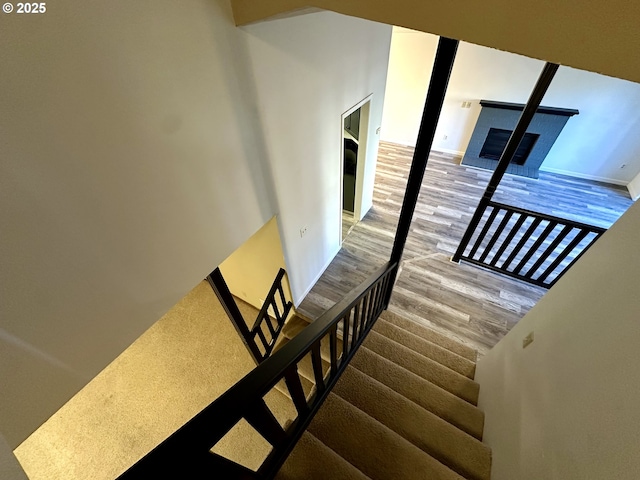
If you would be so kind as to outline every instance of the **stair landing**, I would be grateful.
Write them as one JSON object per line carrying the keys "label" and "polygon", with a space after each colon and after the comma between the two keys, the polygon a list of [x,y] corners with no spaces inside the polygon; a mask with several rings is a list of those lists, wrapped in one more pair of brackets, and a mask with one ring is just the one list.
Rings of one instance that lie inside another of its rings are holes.
{"label": "stair landing", "polygon": [[[17,448],[14,452],[30,480],[113,480],[254,368],[255,364],[233,327],[209,285],[203,281],[157,322]],[[248,318],[255,318],[258,311],[243,303]]]}

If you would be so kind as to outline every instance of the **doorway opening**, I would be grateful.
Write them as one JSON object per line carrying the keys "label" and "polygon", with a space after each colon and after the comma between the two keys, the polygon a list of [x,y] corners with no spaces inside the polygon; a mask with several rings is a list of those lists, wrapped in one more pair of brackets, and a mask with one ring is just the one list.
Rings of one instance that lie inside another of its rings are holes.
{"label": "doorway opening", "polygon": [[363,100],[342,115],[341,170],[341,243],[345,238],[361,218],[362,183],[367,146],[369,126],[369,118],[371,95]]}

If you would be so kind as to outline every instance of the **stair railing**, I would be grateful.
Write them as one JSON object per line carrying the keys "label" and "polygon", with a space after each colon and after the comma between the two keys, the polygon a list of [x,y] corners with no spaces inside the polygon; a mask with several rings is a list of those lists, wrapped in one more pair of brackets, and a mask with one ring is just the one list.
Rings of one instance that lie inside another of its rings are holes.
{"label": "stair railing", "polygon": [[466,244],[461,244],[453,258],[454,261],[462,260],[544,288],[551,288],[561,277],[588,249],[607,229],[598,227],[495,202],[490,200],[483,211],[475,231]]}
{"label": "stair railing", "polygon": [[245,321],[218,267],[206,278],[217,296],[235,329],[257,364],[268,358],[275,347],[279,335],[293,306],[292,302],[286,300],[283,285],[283,279],[286,274],[285,270],[281,268],[263,302],[262,307],[251,329]]}
{"label": "stair railing", "polygon": [[[386,306],[385,299],[397,269],[397,263],[389,263],[383,266],[284,346],[264,361],[226,392],[124,473],[120,479],[145,478],[216,478],[232,480],[273,479],[320,407]],[[256,472],[211,451],[228,432],[244,418],[273,448]],[[283,379],[298,415],[285,429],[278,421],[263,399]],[[316,383],[310,393],[305,393],[298,371],[298,364],[309,355]],[[329,345],[329,365],[324,370],[321,349],[327,341]],[[342,332],[342,346],[339,347],[338,332]]]}
{"label": "stair railing", "polygon": [[[286,273],[281,267],[264,301],[260,311],[253,326],[250,331],[253,341],[257,343],[261,353],[261,358],[257,359],[259,364],[270,356],[276,344],[279,335],[293,306],[292,302],[286,300],[283,287],[282,281]],[[256,337],[260,340],[260,343],[256,342]],[[276,300],[278,296],[280,303]],[[273,317],[269,314],[273,312]]]}

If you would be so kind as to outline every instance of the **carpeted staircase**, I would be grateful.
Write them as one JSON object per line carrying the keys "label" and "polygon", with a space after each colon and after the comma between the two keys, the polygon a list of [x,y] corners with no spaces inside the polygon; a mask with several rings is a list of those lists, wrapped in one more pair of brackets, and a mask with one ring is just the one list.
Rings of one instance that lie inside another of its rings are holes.
{"label": "carpeted staircase", "polygon": [[[375,480],[452,479],[489,480],[491,464],[491,450],[481,442],[484,418],[483,414],[476,406],[480,386],[473,381],[476,353],[472,349],[391,312],[384,312],[279,472],[277,480],[371,479]],[[279,348],[308,324],[303,320],[294,316],[285,327]],[[314,389],[312,364],[304,361],[298,365],[306,394],[311,395]],[[284,386],[278,388],[283,396],[289,394]],[[323,358],[328,359],[328,349],[323,350]]]}

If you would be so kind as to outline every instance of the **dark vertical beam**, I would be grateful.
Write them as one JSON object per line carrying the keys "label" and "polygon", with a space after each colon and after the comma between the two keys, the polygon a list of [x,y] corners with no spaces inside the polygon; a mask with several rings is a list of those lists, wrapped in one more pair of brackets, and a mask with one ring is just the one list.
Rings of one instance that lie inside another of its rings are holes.
{"label": "dark vertical beam", "polygon": [[490,180],[468,227],[461,241],[457,250],[452,258],[453,262],[459,262],[473,234],[478,226],[487,207],[497,187],[502,179],[520,144],[550,84],[554,77],[559,65],[551,63],[546,63],[514,130],[501,156],[497,166]]}
{"label": "dark vertical beam", "polygon": [[[458,41],[440,36],[424,109],[406,189],[395,238],[389,262],[400,264],[410,227],[432,145],[458,47]],[[397,269],[391,273],[385,297],[385,309],[389,302],[397,273]]]}
{"label": "dark vertical beam", "polygon": [[245,345],[258,365],[262,361],[263,357],[257,346],[253,337],[250,332],[242,315],[219,269],[217,267],[206,279],[214,291],[237,332]]}

